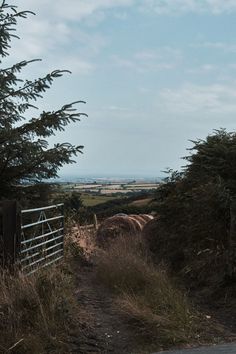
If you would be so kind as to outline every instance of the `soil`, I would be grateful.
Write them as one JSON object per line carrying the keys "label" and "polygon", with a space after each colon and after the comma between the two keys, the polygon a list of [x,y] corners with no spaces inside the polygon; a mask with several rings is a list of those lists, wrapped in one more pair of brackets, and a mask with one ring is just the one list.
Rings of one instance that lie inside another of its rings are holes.
{"label": "soil", "polygon": [[117,308],[115,298],[97,283],[94,278],[94,271],[93,267],[84,267],[78,278],[78,290],[76,295],[78,300],[87,316],[89,313],[90,330],[94,333],[93,336],[92,341],[88,341],[80,346],[80,350],[76,352],[85,354],[90,353],[100,353],[129,354],[133,353],[132,349],[135,345],[134,340],[134,336],[125,320],[119,312],[119,309]]}
{"label": "soil", "polygon": [[126,320],[122,315],[116,301],[116,297],[112,294],[97,281],[95,277],[96,273],[96,249],[93,237],[93,231],[88,232],[75,227],[73,232],[84,253],[80,263],[75,265],[76,276],[77,280],[77,286],[76,297],[80,306],[80,316],[81,322],[84,326],[83,333],[80,333],[79,338],[74,335],[71,339],[71,353],[84,354],[100,353],[104,354],[108,353],[121,354],[130,354],[137,353],[134,351],[135,345],[135,333],[133,333]]}

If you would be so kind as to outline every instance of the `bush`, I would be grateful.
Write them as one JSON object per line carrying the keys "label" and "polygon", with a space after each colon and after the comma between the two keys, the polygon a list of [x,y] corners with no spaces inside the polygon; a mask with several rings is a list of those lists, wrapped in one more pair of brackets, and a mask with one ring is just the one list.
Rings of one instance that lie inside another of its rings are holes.
{"label": "bush", "polygon": [[[206,287],[213,293],[218,290],[230,279],[232,283],[236,278],[235,256],[236,252],[233,240],[235,236],[235,229],[233,234],[232,222],[236,211],[232,213],[235,202],[235,174],[232,163],[236,157],[236,133],[228,133],[224,130],[218,130],[204,140],[198,140],[193,142],[192,154],[186,158],[189,163],[181,173],[173,172],[163,185],[157,190],[156,195],[155,209],[160,217],[155,226],[153,222],[152,230],[144,230],[144,234],[153,253],[156,262],[165,261],[176,271],[185,276],[192,281],[190,285],[197,288]],[[145,232],[149,234],[146,238]]]}

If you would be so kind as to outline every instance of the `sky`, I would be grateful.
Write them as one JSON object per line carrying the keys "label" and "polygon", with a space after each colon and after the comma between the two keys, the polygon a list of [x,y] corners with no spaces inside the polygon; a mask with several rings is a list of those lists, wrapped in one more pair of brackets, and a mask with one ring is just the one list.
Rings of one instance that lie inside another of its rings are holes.
{"label": "sky", "polygon": [[69,69],[73,73],[56,80],[53,86],[38,103],[39,110],[56,110],[64,104],[79,100],[86,100],[86,105],[78,105],[78,111],[87,113],[89,118],[83,117],[79,123],[69,125],[63,133],[58,134],[50,140],[51,144],[68,141],[76,145],[84,145],[84,153],[76,159],[77,163],[63,167],[60,176],[107,175],[133,175],[160,176],[166,168],[180,169],[185,162],[180,158],[190,153],[186,149],[192,146],[191,139],[204,138],[214,130],[223,127],[230,131],[235,131],[236,101],[236,0],[50,0],[12,0],[13,4],[18,5],[19,10],[32,10],[37,14],[20,21],[17,27],[17,34],[22,38],[12,42],[9,60],[14,62],[36,58],[41,58],[43,62],[31,64],[25,71],[24,75],[30,78],[39,77],[55,69]]}

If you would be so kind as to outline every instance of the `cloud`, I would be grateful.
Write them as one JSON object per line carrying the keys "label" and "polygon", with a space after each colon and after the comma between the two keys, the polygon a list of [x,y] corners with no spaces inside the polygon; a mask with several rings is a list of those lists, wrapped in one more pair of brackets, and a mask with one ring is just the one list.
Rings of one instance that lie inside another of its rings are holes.
{"label": "cloud", "polygon": [[98,55],[109,42],[103,36],[96,32],[90,32],[83,30],[79,27],[74,28],[66,21],[52,17],[35,16],[29,15],[26,20],[21,20],[17,27],[17,34],[21,40],[15,39],[12,42],[12,47],[10,50],[10,55],[5,61],[5,66],[24,60],[28,60],[38,58],[42,58],[47,65],[43,64],[43,69],[46,70],[57,67],[68,68],[75,74],[83,74],[87,75],[93,72],[95,66],[94,62]]}
{"label": "cloud", "polygon": [[218,15],[224,13],[231,13],[236,11],[236,0],[59,0],[55,1],[41,0],[25,0],[23,5],[21,0],[15,0],[15,4],[21,8],[30,9],[40,15],[48,17],[49,16],[60,19],[70,21],[91,21],[95,23],[102,21],[107,13],[114,10],[114,15],[122,20],[127,19],[127,14],[123,12],[120,13],[116,11],[125,11],[127,9],[132,7],[138,10],[155,13],[158,15],[167,15],[191,13],[210,13],[214,15]]}
{"label": "cloud", "polygon": [[232,43],[220,42],[205,42],[203,43],[198,45],[198,44],[192,46],[199,47],[203,47],[218,50],[223,51],[227,53],[236,53],[236,44]]}
{"label": "cloud", "polygon": [[132,69],[140,73],[150,72],[155,71],[170,70],[176,68],[182,59],[182,55],[180,51],[169,47],[163,47],[156,50],[145,50],[134,53],[130,58],[124,58],[117,55],[113,56],[113,61],[114,65],[124,68],[128,69]]}
{"label": "cloud", "polygon": [[165,89],[158,93],[157,104],[159,109],[178,115],[186,114],[203,113],[205,116],[209,114],[219,115],[236,114],[236,85],[221,85],[219,84],[202,86],[198,85],[186,84],[179,88],[175,89]]}
{"label": "cloud", "polygon": [[[62,60],[57,61],[57,67],[59,67],[63,69],[69,69],[72,73],[74,75],[87,75],[92,74],[96,67],[93,63],[74,57],[68,57],[64,56]],[[53,70],[53,67],[55,70],[55,63],[52,63],[52,67],[49,69]]]}
{"label": "cloud", "polygon": [[212,73],[217,71],[219,74],[219,72],[221,68],[219,66],[210,64],[204,64],[197,67],[193,67],[190,69],[186,69],[186,73],[191,74],[197,75],[201,75],[212,74]]}
{"label": "cloud", "polygon": [[44,14],[52,16],[58,18],[66,20],[71,20],[80,21],[86,19],[92,15],[96,15],[97,13],[112,9],[124,8],[129,7],[135,4],[135,0],[59,0],[55,1],[41,0],[34,0],[34,3],[30,0],[25,0],[23,5],[19,0],[16,0],[15,3],[21,7],[35,11],[40,14]]}
{"label": "cloud", "polygon": [[128,112],[129,110],[128,108],[116,106],[114,105],[110,105],[112,106],[107,106],[109,107],[105,108],[105,110],[109,109],[107,110],[114,112],[119,112],[117,113],[122,112]]}
{"label": "cloud", "polygon": [[191,12],[194,13],[203,13],[207,12],[214,15],[218,15],[224,13],[230,13],[236,11],[236,0],[145,0],[141,7],[142,10],[147,11],[151,10],[160,15],[166,15],[173,14],[171,15],[179,14],[183,14]]}
{"label": "cloud", "polygon": [[17,33],[21,40],[14,40],[12,47],[13,48],[11,52],[15,57],[22,56],[29,58],[39,57],[45,53],[49,51],[53,51],[57,47],[63,45],[68,42],[71,35],[71,31],[65,23],[59,22],[54,23],[47,20],[35,17],[29,16],[30,17],[26,20],[21,21],[17,29]]}

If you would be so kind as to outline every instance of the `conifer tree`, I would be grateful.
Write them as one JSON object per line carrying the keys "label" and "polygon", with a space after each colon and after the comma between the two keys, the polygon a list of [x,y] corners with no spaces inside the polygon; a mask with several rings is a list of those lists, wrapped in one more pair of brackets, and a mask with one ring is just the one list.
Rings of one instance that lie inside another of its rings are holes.
{"label": "conifer tree", "polygon": [[4,0],[0,6],[0,117],[0,197],[9,196],[11,191],[23,183],[28,182],[33,183],[38,182],[44,179],[49,179],[57,176],[59,168],[66,164],[74,162],[73,157],[80,153],[84,146],[75,146],[69,143],[56,144],[51,148],[47,139],[58,131],[62,131],[70,123],[79,121],[81,116],[87,114],[78,112],[74,105],[78,103],[84,103],[82,100],[65,105],[56,111],[44,111],[33,118],[29,119],[25,119],[25,114],[29,109],[36,108],[35,103],[51,86],[54,80],[62,76],[68,70],[56,70],[39,79],[31,80],[18,78],[26,66],[38,60],[21,61],[10,67],[4,67],[4,58],[9,55],[9,51],[12,39],[17,37],[15,33],[17,23],[20,18],[27,18],[28,15],[33,13],[29,11],[18,11],[16,6],[8,5]]}

